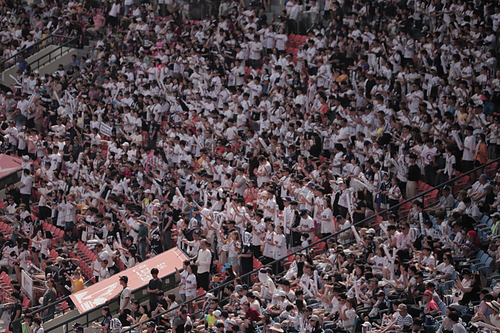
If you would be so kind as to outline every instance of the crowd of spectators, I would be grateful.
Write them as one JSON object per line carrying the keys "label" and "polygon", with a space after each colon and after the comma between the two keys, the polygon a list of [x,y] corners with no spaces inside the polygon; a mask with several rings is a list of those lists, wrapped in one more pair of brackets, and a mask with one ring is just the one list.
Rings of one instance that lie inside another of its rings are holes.
{"label": "crowd of spectators", "polygon": [[[11,225],[12,235],[0,234],[1,266],[17,276],[9,302],[0,306],[0,312],[11,312],[11,331],[43,333],[43,323],[54,318],[56,300],[119,273],[120,262],[126,269],[176,246],[190,257],[178,271],[180,299],[170,293],[165,297],[162,282],[155,270],[148,288],[149,305],[131,300],[127,276],[121,276],[120,312],[115,319],[107,306],[102,309],[104,321],[93,324],[104,333],[117,332],[123,327],[141,324],[140,331],[156,332],[169,326],[176,332],[338,332],[371,331],[422,332],[440,326],[438,331],[471,332],[487,324],[500,331],[498,291],[487,276],[498,268],[500,175],[489,177],[481,167],[500,156],[500,90],[499,45],[500,5],[492,0],[403,1],[286,1],[280,15],[272,16],[270,0],[257,3],[225,0],[210,2],[169,1],[159,6],[117,0],[112,3],[31,1],[27,4],[4,1],[0,7],[2,69],[17,65],[16,84],[0,93],[0,153],[23,158],[21,184],[8,184],[1,221]],[[91,46],[86,57],[73,56],[70,64],[61,64],[56,72],[42,75],[26,61],[31,46],[51,35],[74,36],[76,47]],[[46,273],[42,304],[48,308],[40,315],[22,309],[21,274],[33,264]],[[80,240],[93,248],[97,256],[90,276],[83,275],[73,251]],[[434,206],[421,197],[413,200],[410,211],[402,212],[398,204],[417,195],[420,181],[440,191]],[[190,302],[201,288],[209,292],[203,315],[189,315],[201,310]],[[476,268],[471,262],[483,253],[494,259],[490,272]],[[458,192],[457,184],[448,180],[479,167],[468,176],[470,187]],[[42,227],[44,221],[65,231],[61,240]],[[308,248],[311,243],[334,234],[319,248]],[[480,243],[479,232],[489,233],[488,244]],[[270,262],[254,277],[245,274]],[[482,218],[494,221],[485,231]],[[210,15],[199,17],[202,8],[210,9]],[[169,309],[177,309],[160,318],[154,317]],[[282,260],[289,252],[297,252],[292,259]],[[453,278],[453,289],[445,282]]]}

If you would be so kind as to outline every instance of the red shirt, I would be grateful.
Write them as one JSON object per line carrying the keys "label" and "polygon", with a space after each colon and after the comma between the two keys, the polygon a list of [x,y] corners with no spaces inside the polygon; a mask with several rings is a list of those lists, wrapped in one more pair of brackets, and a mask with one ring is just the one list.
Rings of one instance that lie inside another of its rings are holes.
{"label": "red shirt", "polygon": [[436,302],[432,299],[431,300],[427,305],[429,313],[430,312],[431,312],[437,308],[439,308]]}
{"label": "red shirt", "polygon": [[252,324],[259,321],[259,318],[260,314],[255,308],[251,307],[250,307],[248,311],[245,314],[245,319],[249,319]]}

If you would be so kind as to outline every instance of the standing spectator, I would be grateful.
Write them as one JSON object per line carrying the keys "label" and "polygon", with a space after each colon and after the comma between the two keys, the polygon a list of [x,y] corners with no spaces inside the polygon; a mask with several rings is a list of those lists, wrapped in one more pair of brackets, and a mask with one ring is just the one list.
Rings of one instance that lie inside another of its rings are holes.
{"label": "standing spectator", "polygon": [[421,172],[419,167],[416,163],[417,156],[415,154],[411,153],[409,156],[410,164],[407,175],[406,176],[407,180],[406,189],[406,196],[410,198],[414,197],[416,192],[418,180],[420,180],[420,178]]}
{"label": "standing spectator", "polygon": [[163,289],[163,284],[162,280],[158,277],[159,271],[156,267],[151,270],[152,279],[151,279],[148,284],[147,291],[150,295],[149,304],[150,309],[156,309],[157,305],[157,300],[156,296],[157,292],[162,291]]}
{"label": "standing spectator", "polygon": [[26,209],[29,213],[31,211],[30,200],[32,188],[32,179],[30,175],[30,170],[26,169],[23,170],[23,175],[21,179],[20,190],[21,198],[22,202],[26,205]]}
{"label": "standing spectator", "polygon": [[130,324],[127,319],[128,315],[130,315],[132,311],[131,300],[131,290],[128,286],[128,276],[120,276],[119,279],[120,285],[123,287],[119,295],[120,302],[119,307],[119,319],[123,326],[129,326]]}
{"label": "standing spectator", "polygon": [[21,318],[22,310],[22,304],[20,298],[20,294],[17,290],[11,294],[11,296],[14,304],[12,310],[10,318],[10,323],[9,328],[11,332],[21,332],[21,322],[19,319]]}
{"label": "standing spectator", "polygon": [[197,256],[196,263],[198,267],[198,271],[197,278],[199,288],[203,288],[206,291],[211,290],[209,289],[210,275],[210,266],[212,258],[211,252],[207,248],[207,241],[204,239],[200,241],[200,249]]}

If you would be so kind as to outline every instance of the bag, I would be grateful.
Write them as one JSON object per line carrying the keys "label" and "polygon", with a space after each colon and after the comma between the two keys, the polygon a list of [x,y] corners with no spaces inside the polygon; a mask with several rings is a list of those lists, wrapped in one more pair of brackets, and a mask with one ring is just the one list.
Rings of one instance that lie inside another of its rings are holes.
{"label": "bag", "polygon": [[423,325],[428,326],[433,326],[434,324],[434,318],[430,315],[426,314],[428,315],[425,315],[425,324]]}
{"label": "bag", "polygon": [[122,329],[122,324],[118,318],[112,318],[110,322],[110,326],[111,332],[116,333],[120,333]]}

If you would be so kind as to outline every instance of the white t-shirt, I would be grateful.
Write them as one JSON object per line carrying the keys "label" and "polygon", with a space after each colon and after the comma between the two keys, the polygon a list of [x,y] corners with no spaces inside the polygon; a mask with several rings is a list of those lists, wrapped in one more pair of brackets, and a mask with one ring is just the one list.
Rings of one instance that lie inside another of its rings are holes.
{"label": "white t-shirt", "polygon": [[474,160],[475,150],[476,141],[474,136],[469,136],[464,139],[464,147],[468,147],[470,149],[464,149],[463,153],[463,157],[462,160],[467,161],[472,161]]}
{"label": "white t-shirt", "polygon": [[184,284],[180,286],[179,290],[179,294],[186,294],[186,285],[187,279],[189,275],[189,274],[185,269],[184,271],[180,273],[180,281],[181,283],[184,282]]}
{"label": "white t-shirt", "polygon": [[326,208],[320,215],[321,221],[321,233],[333,233],[334,231],[333,214],[330,208]]}
{"label": "white t-shirt", "polygon": [[50,253],[49,249],[49,245],[51,242],[51,240],[49,239],[43,239],[42,241],[41,239],[40,246],[41,246],[40,253],[43,254],[48,257]]}
{"label": "white t-shirt", "polygon": [[[122,310],[128,309],[132,311],[132,307],[131,305],[132,303],[130,297],[131,299],[131,291],[129,287],[127,286],[121,291],[120,296],[120,309],[124,309]],[[127,305],[125,307],[125,304],[126,298],[129,298],[129,301]]]}
{"label": "white t-shirt", "polygon": [[277,233],[274,237],[274,240],[275,244],[279,245],[281,247],[275,246],[274,249],[274,259],[278,259],[282,258],[287,254],[286,241],[285,235],[284,234],[278,235]]}
{"label": "white t-shirt", "polygon": [[119,4],[113,3],[113,4],[110,10],[109,15],[115,17],[117,17],[121,9],[121,5]]}
{"label": "white t-shirt", "polygon": [[196,276],[193,274],[189,274],[186,280],[186,296],[192,297],[196,295],[196,283],[197,285]]}
{"label": "white t-shirt", "polygon": [[444,275],[445,274],[450,274],[450,276],[452,275],[455,269],[454,269],[453,265],[449,264],[451,265],[446,266],[446,265],[444,262],[440,264],[436,267],[437,272],[438,272]]}

